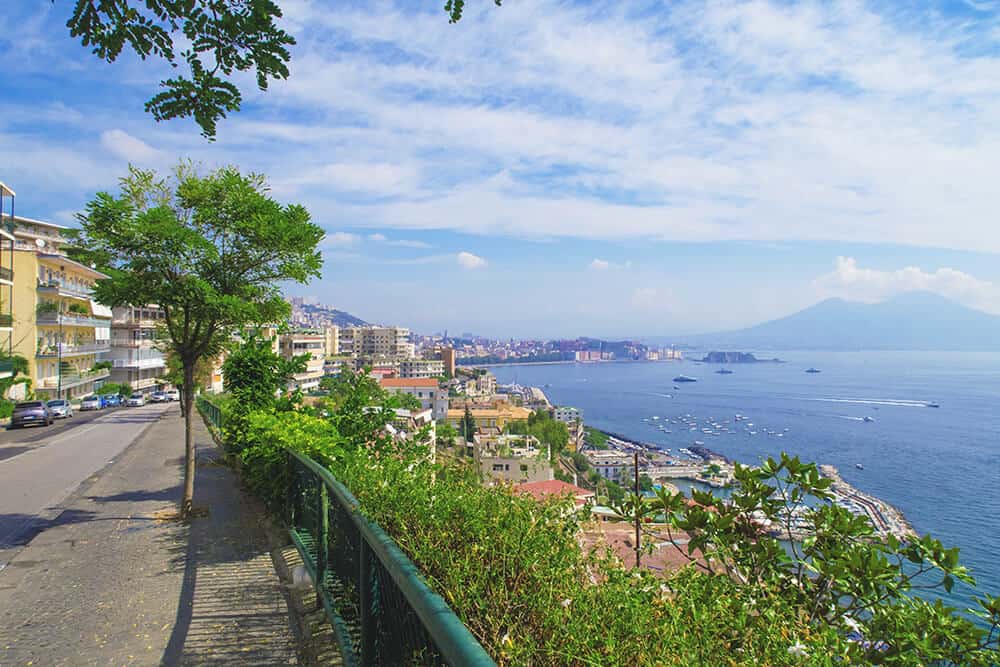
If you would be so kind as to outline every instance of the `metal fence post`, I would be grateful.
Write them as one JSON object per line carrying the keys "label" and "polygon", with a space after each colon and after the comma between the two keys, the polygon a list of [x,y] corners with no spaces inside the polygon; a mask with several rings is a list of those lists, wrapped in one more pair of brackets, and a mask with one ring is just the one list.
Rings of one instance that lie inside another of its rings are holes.
{"label": "metal fence post", "polygon": [[374,620],[372,612],[372,597],[373,593],[372,578],[372,554],[364,538],[359,535],[359,577],[358,586],[361,641],[361,667],[368,667],[375,664],[375,633]]}
{"label": "metal fence post", "polygon": [[317,609],[321,609],[323,605],[323,586],[328,565],[329,547],[329,496],[327,488],[322,479],[316,477],[316,481],[319,488],[319,497],[318,501],[320,515],[316,543],[317,558],[316,569]]}

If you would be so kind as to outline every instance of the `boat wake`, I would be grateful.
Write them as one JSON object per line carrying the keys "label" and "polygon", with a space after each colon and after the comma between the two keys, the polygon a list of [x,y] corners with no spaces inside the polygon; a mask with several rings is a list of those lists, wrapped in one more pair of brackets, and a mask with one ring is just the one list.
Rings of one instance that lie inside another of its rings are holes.
{"label": "boat wake", "polygon": [[927,407],[927,401],[921,401],[905,399],[869,399],[847,398],[804,398],[803,400],[819,402],[826,402],[865,405],[871,405],[905,407]]}
{"label": "boat wake", "polygon": [[834,415],[834,417],[847,420],[858,421],[864,421],[864,417],[859,417],[844,415]]}

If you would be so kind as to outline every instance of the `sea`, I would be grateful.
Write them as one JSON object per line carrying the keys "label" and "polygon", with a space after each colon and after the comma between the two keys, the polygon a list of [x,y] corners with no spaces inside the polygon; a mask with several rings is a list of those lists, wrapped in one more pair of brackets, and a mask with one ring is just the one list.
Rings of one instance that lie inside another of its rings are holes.
{"label": "sea", "polygon": [[[901,509],[917,533],[933,535],[949,547],[959,546],[961,562],[970,569],[980,590],[1000,595],[1000,354],[932,352],[823,352],[789,351],[756,355],[780,358],[784,363],[730,364],[731,374],[716,374],[719,365],[696,362],[703,354],[689,351],[685,361],[499,365],[491,367],[500,382],[542,387],[552,404],[575,406],[583,411],[585,424],[674,451],[700,440],[711,450],[749,465],[784,451],[811,462],[834,465],[849,483]],[[677,424],[667,424],[669,435],[656,427],[664,421],[689,414],[700,422],[729,420],[732,433],[708,435]],[[972,590],[959,585],[950,594],[934,593],[962,612],[972,605]],[[697,382],[678,384],[671,379],[682,374],[697,378]],[[822,372],[813,374],[804,371],[812,366]],[[733,422],[736,414],[744,415],[745,421]]]}

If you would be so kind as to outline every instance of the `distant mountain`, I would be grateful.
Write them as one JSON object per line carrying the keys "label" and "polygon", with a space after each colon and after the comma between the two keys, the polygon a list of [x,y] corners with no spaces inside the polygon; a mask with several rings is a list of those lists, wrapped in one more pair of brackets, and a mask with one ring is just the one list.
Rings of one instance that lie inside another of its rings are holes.
{"label": "distant mountain", "polygon": [[358,326],[364,326],[369,323],[349,313],[320,305],[303,304],[301,307],[306,313],[323,317],[329,320],[330,324],[341,327]]}
{"label": "distant mountain", "polygon": [[924,292],[909,292],[878,304],[867,304],[836,299],[829,299],[789,316],[737,331],[691,336],[677,340],[701,347],[731,347],[765,349],[886,350],[1000,350],[1000,317],[972,309],[935,294]]}

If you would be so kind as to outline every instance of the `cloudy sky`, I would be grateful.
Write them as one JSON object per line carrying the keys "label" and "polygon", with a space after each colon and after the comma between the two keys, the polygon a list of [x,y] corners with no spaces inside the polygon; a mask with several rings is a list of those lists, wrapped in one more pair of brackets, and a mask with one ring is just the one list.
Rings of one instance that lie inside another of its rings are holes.
{"label": "cloudy sky", "polygon": [[249,85],[244,110],[221,123],[217,142],[207,143],[189,120],[157,124],[141,110],[166,70],[126,58],[110,66],[95,59],[65,32],[71,1],[8,0],[0,47],[5,82],[0,100],[0,178],[17,191],[20,214],[65,223],[99,190],[112,189],[129,162],[163,169],[184,156],[209,166],[232,164],[267,174],[276,198],[304,204],[326,230],[324,278],[290,293],[309,295],[373,321],[402,323],[420,331],[471,331],[500,335],[664,335],[735,327],[779,316],[833,295],[873,302],[910,289],[932,290],[984,310],[1000,313],[1000,3],[984,0],[914,3],[673,2],[505,0],[503,8],[478,0],[459,25],[449,25],[439,3],[282,0],[285,27],[297,37],[289,79],[260,94]]}

